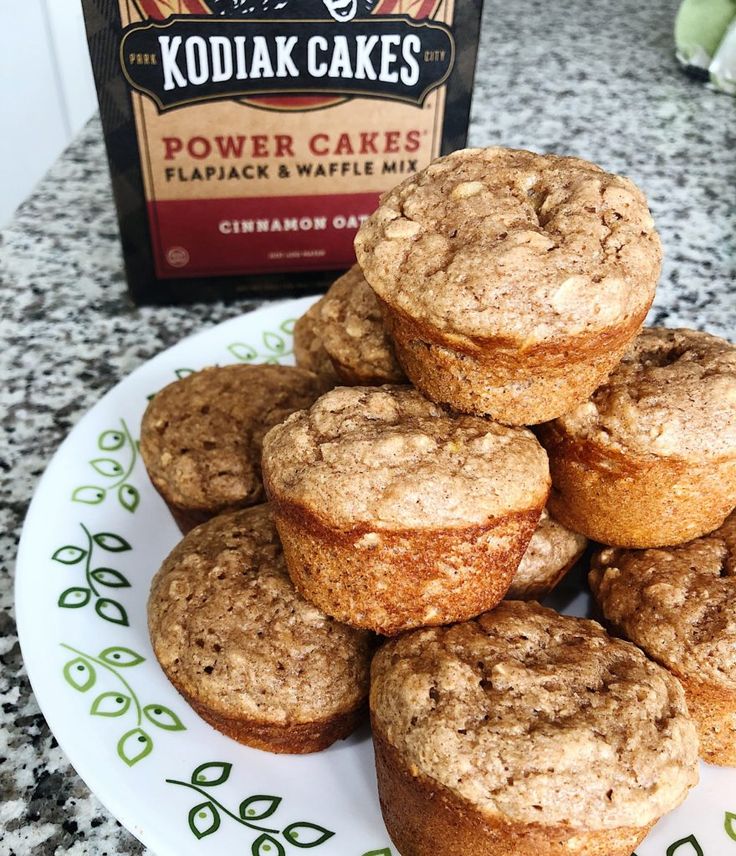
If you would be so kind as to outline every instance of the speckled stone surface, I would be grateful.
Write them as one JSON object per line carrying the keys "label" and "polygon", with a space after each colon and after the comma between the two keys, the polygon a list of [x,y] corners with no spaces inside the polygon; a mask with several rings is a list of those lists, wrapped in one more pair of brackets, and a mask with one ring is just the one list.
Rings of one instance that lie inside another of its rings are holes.
{"label": "speckled stone surface", "polygon": [[[145,851],[90,794],[57,746],[35,702],[23,668],[13,620],[12,581],[15,552],[22,521],[36,481],[67,431],[102,394],[139,364],[188,333],[253,308],[245,303],[136,310],[127,298],[99,123],[92,121],[0,236],[0,655],[4,667],[0,679],[0,854],[137,854]],[[472,145],[499,144],[581,155],[634,178],[648,193],[666,251],[664,272],[651,319],[659,323],[694,326],[732,337],[736,328],[736,211],[732,201],[736,178],[736,113],[733,100],[682,76],[673,57],[671,31],[677,0],[569,0],[565,3],[531,0],[504,3],[487,0],[470,139]]]}

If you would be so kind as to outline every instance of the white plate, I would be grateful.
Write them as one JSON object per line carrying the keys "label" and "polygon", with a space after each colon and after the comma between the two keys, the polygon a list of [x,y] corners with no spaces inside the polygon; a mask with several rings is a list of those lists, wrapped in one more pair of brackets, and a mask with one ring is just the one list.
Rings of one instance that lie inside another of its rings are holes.
{"label": "white plate", "polygon": [[[190,337],[151,360],[110,391],[77,425],[51,461],[37,489],[25,523],[17,563],[16,610],[23,655],[37,699],[56,738],[85,782],[123,825],[159,855],[251,853],[255,856],[294,856],[306,847],[323,856],[396,856],[382,822],[376,793],[371,742],[367,729],[322,753],[308,756],[278,756],[243,747],[202,722],[168,683],[152,654],[147,632],[145,605],[151,576],[181,536],[163,503],[149,483],[135,444],[148,396],[183,373],[217,363],[278,361],[292,363],[291,327],[315,298],[276,303]],[[736,771],[701,764],[701,782],[682,807],[660,822],[638,851],[639,856],[736,856],[736,801]],[[582,615],[588,606],[579,581],[577,591],[569,586],[554,599],[567,610]]]}

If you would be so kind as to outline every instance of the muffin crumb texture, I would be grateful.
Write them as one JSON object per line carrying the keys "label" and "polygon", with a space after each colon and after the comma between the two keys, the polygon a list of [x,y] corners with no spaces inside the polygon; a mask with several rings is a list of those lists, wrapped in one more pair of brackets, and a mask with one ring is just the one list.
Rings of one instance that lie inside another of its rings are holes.
{"label": "muffin crumb texture", "polygon": [[396,358],[391,341],[385,329],[382,314],[375,295],[357,264],[334,282],[325,295],[317,301],[297,320],[294,331],[294,349],[297,365],[312,371],[322,377],[326,386],[335,386],[342,382],[349,385],[379,385],[389,383],[406,383],[406,378]]}
{"label": "muffin crumb texture", "polygon": [[630,644],[610,638],[596,622],[563,616],[537,605],[505,600],[494,610],[468,622],[448,627],[418,630],[385,644],[375,657],[372,672],[371,709],[375,728],[400,754],[414,775],[426,774],[488,815],[526,824],[564,824],[583,829],[612,829],[625,826],[644,827],[679,804],[697,780],[697,736],[686,710],[683,692],[677,680]]}
{"label": "muffin crumb texture", "polygon": [[154,579],[149,602],[149,625],[154,651],[165,672],[180,692],[206,707],[213,715],[287,724],[315,721],[359,707],[367,695],[369,663],[373,647],[372,634],[339,624],[302,598],[290,582],[269,507],[265,505],[221,516],[193,530],[171,553]]}
{"label": "muffin crumb texture", "polygon": [[309,309],[295,322],[293,336],[293,347],[296,364],[302,368],[311,371],[320,377],[327,389],[336,385],[340,382],[331,360],[323,344],[321,333],[320,313],[325,300],[324,296],[312,304]]}
{"label": "muffin crumb texture", "polygon": [[212,512],[254,504],[262,500],[264,495],[261,477],[261,447],[265,432],[296,410],[310,406],[323,390],[315,375],[298,367],[270,365],[230,365],[204,369],[167,386],[153,398],[144,416],[141,435],[141,452],[151,479],[166,501],[183,508],[202,509]]}
{"label": "muffin crumb texture", "polygon": [[384,328],[383,320],[377,299],[365,279],[359,266],[355,265],[332,285],[325,296],[317,303],[313,318],[314,331],[337,374],[345,383],[369,385],[407,382],[404,374],[396,359],[390,340]]}
{"label": "muffin crumb texture", "polygon": [[591,586],[606,618],[652,657],[683,678],[713,684],[736,693],[736,512],[715,532],[679,547],[635,551],[606,548],[595,558],[590,575]]}
{"label": "muffin crumb texture", "polygon": [[385,386],[380,388],[340,387],[321,397],[310,410],[297,413],[270,431],[264,443],[264,475],[270,497],[303,506],[332,526],[348,528],[366,524],[373,528],[434,528],[485,524],[492,518],[543,504],[550,486],[546,455],[532,433],[526,429],[507,427],[483,418],[451,414],[408,387]]}
{"label": "muffin crumb texture", "polygon": [[587,544],[587,537],[566,528],[551,516],[545,508],[542,513],[539,522],[515,575],[510,588],[506,595],[507,599],[524,599],[542,597],[550,591],[583,553]]}
{"label": "muffin crumb texture", "polygon": [[636,339],[619,365],[589,400],[558,420],[561,427],[568,435],[594,441],[604,447],[619,448],[639,454],[698,459],[736,456],[736,348],[730,342],[703,332],[683,329],[645,328]]}

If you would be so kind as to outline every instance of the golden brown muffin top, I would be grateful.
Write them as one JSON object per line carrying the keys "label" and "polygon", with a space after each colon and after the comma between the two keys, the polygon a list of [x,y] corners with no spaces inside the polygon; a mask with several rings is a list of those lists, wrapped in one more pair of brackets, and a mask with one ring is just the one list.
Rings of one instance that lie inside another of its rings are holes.
{"label": "golden brown muffin top", "polygon": [[263,437],[269,429],[295,411],[310,405],[324,389],[316,375],[299,368],[275,365],[229,365],[210,368],[192,374],[165,387],[150,402],[143,418],[141,433],[141,453],[151,479],[169,501],[187,508],[214,510],[255,504],[264,498],[260,462]]}
{"label": "golden brown muffin top", "polygon": [[648,654],[680,676],[736,690],[736,511],[715,532],[678,547],[638,550],[604,548],[594,559],[589,577],[592,590],[607,620]]}
{"label": "golden brown muffin top", "polygon": [[329,355],[324,347],[320,333],[321,324],[320,319],[321,308],[325,300],[324,295],[310,307],[295,323],[293,334],[293,347],[296,365],[313,372],[321,378],[326,389],[336,385],[340,382]]}
{"label": "golden brown muffin top", "polygon": [[355,709],[367,695],[373,635],[339,624],[302,598],[290,581],[269,507],[262,505],[216,517],[191,531],[168,556],[153,581],[148,606],[149,628],[155,653],[167,675],[183,693],[223,716],[250,718],[274,723],[309,722]]}
{"label": "golden brown muffin top", "polygon": [[371,709],[375,726],[400,753],[411,771],[423,773],[471,802],[480,811],[522,823],[566,823],[579,828],[608,828],[646,825],[679,804],[697,780],[697,739],[679,682],[631,644],[610,638],[596,622],[557,614],[534,603],[507,601],[477,619],[452,626],[415,631],[384,644],[374,659],[371,676]]}
{"label": "golden brown muffin top", "polygon": [[736,347],[727,341],[703,332],[684,329],[669,329],[652,327],[642,331],[606,382],[594,392],[590,400],[556,421],[559,427],[570,436],[641,454],[678,458],[736,456]]}
{"label": "golden brown muffin top", "polygon": [[528,510],[543,505],[550,485],[546,454],[528,429],[507,427],[483,418],[449,413],[408,387],[385,386],[381,387],[339,387],[322,396],[309,410],[296,413],[270,431],[264,441],[263,472],[269,498],[303,506],[329,525],[348,529],[361,523],[377,529],[457,527],[481,525],[500,515]]}
{"label": "golden brown muffin top", "polygon": [[506,595],[507,599],[526,598],[527,592],[556,581],[559,572],[579,557],[587,546],[587,540],[585,536],[568,529],[550,516],[546,508],[542,513],[538,524]]}
{"label": "golden brown muffin top", "polygon": [[371,287],[392,307],[447,334],[492,339],[521,347],[606,330],[643,313],[651,303],[661,266],[661,246],[643,193],[628,179],[613,175],[581,159],[500,148],[462,150],[441,158],[384,195],[378,209],[359,229],[355,242],[357,258]]}
{"label": "golden brown muffin top", "polygon": [[406,378],[396,359],[391,342],[384,328],[381,312],[375,295],[365,279],[359,266],[355,265],[335,282],[322,300],[318,317],[318,334],[338,373],[348,378],[356,377],[365,385],[378,385],[384,383],[406,383]]}

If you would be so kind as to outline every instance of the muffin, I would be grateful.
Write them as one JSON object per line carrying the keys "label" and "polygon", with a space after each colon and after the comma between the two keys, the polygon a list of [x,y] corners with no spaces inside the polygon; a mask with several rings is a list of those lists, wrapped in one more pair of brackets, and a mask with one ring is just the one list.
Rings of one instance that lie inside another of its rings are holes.
{"label": "muffin", "polygon": [[269,507],[262,505],[216,517],[191,531],[169,555],[154,578],[148,604],[149,631],[154,652],[167,677],[197,713],[212,726],[240,743],[280,754],[316,752],[349,735],[364,717],[369,680],[369,665],[374,646],[372,634],[338,624],[300,596],[291,584]]}
{"label": "muffin", "polygon": [[377,388],[340,387],[322,396],[309,411],[298,412],[270,431],[264,441],[263,474],[292,580],[305,597],[341,622],[390,635],[412,627],[461,620],[492,607],[504,596],[538,522],[550,486],[545,453],[529,430],[504,426],[483,418],[450,414],[409,387],[386,386]]}
{"label": "muffin", "polygon": [[399,362],[413,384],[427,396],[461,411],[490,415],[505,424],[536,424],[560,416],[588,397],[616,365],[641,326],[652,301],[661,265],[661,247],[644,195],[632,182],[579,159],[497,148],[462,150],[440,159],[384,195],[376,212],[360,227],[355,240],[357,257],[367,280],[382,303]]}
{"label": "muffin", "polygon": [[322,382],[312,373],[300,368],[276,365],[229,365],[204,369],[168,385],[151,400],[142,420],[140,451],[151,481],[168,506],[182,532],[222,512],[256,504],[264,500],[260,463],[262,440],[267,431],[295,411],[311,405],[324,389]]}
{"label": "muffin", "polygon": [[679,805],[697,780],[697,736],[679,682],[632,645],[609,637],[596,622],[563,616],[535,604],[507,600],[491,612],[456,626],[418,630],[384,644],[372,664],[370,701],[380,802],[388,831],[402,856],[510,856],[629,856],[659,817]]}
{"label": "muffin", "polygon": [[679,547],[638,551],[606,548],[594,558],[589,579],[596,600],[603,614],[616,631],[643,649],[647,655],[664,666],[679,679],[684,689],[688,707],[699,731],[701,756],[710,763],[736,766],[736,514],[732,514],[717,531]]}
{"label": "muffin", "polygon": [[549,454],[554,487],[549,500],[549,510],[562,524],[604,544],[625,547],[667,546],[685,542],[719,527],[736,504],[736,348],[727,341],[702,332],[651,328],[642,332],[607,381],[585,403],[537,431]]}
{"label": "muffin", "polygon": [[587,538],[564,527],[550,516],[549,512],[545,509],[506,594],[506,599],[521,600],[537,600],[543,598],[552,591],[579,559],[587,546]]}
{"label": "muffin", "polygon": [[390,383],[406,383],[406,378],[396,359],[389,337],[385,330],[378,301],[358,265],[354,266],[331,286],[326,295],[311,307],[295,324],[294,339],[297,364],[330,378],[336,377],[338,382],[348,385],[378,385]]}
{"label": "muffin", "polygon": [[320,334],[320,314],[325,297],[321,297],[295,322],[293,333],[293,348],[296,365],[314,373],[322,379],[325,390],[340,384],[340,380],[324,347]]}

